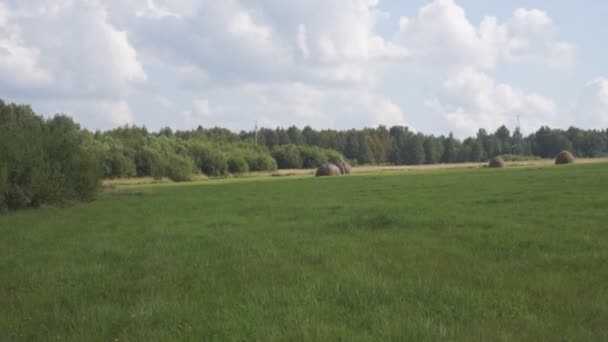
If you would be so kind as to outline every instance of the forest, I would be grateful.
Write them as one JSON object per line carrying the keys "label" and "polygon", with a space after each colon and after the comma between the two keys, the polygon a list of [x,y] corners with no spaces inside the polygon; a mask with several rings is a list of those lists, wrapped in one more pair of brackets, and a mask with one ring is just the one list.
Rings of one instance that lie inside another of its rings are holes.
{"label": "forest", "polygon": [[460,140],[452,134],[438,136],[425,134],[400,126],[342,130],[316,130],[310,127],[264,128],[257,131],[233,132],[223,128],[205,128],[200,126],[190,131],[174,131],[168,127],[152,133],[144,127],[130,126],[95,132],[85,129],[68,116],[60,114],[47,118],[37,114],[27,105],[8,104],[0,100],[0,211],[13,210],[53,203],[90,200],[94,199],[103,178],[166,177],[177,182],[190,180],[194,174],[203,174],[213,178],[259,171],[272,171],[278,169],[315,168],[324,162],[345,159],[355,165],[372,164],[405,165],[470,162],[481,162],[500,155],[509,160],[553,157],[562,150],[569,150],[579,157],[600,157],[608,155],[608,130],[584,130],[572,127],[566,130],[542,127],[525,137],[518,128],[512,132],[503,125],[493,133],[480,128],[475,136]]}

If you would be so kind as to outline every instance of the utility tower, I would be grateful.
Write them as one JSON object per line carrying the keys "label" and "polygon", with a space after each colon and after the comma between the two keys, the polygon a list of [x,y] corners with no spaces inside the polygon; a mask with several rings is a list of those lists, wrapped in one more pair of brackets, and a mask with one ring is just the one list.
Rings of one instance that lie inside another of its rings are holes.
{"label": "utility tower", "polygon": [[255,133],[254,142],[256,146],[258,142],[258,123],[256,119],[255,126]]}
{"label": "utility tower", "polygon": [[517,124],[514,132],[512,138],[512,148],[513,154],[523,154],[523,135],[521,129],[520,115],[518,115],[517,118]]}

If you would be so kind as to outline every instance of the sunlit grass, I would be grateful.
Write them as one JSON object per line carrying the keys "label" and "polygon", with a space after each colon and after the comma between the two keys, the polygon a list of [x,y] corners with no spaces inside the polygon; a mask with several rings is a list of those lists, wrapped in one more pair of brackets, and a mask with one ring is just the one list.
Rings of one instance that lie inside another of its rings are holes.
{"label": "sunlit grass", "polygon": [[608,266],[608,164],[560,166],[524,167],[499,170],[472,169],[361,175],[321,179],[303,175],[285,177],[232,179],[185,184],[132,185],[106,189],[98,201],[67,208],[48,208],[0,216],[0,340],[200,340],[523,340],[608,340]]}

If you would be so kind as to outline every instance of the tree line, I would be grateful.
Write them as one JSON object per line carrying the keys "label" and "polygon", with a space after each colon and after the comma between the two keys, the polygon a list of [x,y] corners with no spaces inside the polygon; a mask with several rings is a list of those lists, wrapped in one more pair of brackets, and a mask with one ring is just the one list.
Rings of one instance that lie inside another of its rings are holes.
{"label": "tree line", "polygon": [[[597,157],[608,156],[608,130],[584,130],[573,127],[566,130],[554,129],[544,126],[534,133],[524,136],[518,127],[512,133],[504,124],[494,132],[489,132],[484,129],[479,129],[476,135],[462,140],[455,138],[451,133],[446,136],[427,135],[402,126],[367,128],[360,130],[315,130],[308,126],[301,130],[294,126],[287,128],[268,129],[264,128],[257,133],[257,141],[271,151],[284,146],[314,146],[337,151],[355,164],[383,164],[406,165],[467,162],[482,162],[500,155],[509,159],[554,158],[561,150],[568,150],[580,157]],[[255,141],[255,132],[242,132],[238,135],[241,141]]]}
{"label": "tree line", "polygon": [[258,171],[273,171],[280,167],[314,167],[324,162],[339,160],[343,158],[338,152],[317,147],[302,146],[296,147],[298,164],[284,157],[280,149],[272,150],[263,145],[256,145],[225,129],[217,128],[175,132],[168,128],[155,132],[150,132],[144,127],[122,127],[103,132],[92,132],[82,128],[67,115],[57,115],[49,119],[35,114],[29,106],[3,103],[0,99],[0,211],[37,207],[43,204],[92,200],[100,188],[100,181],[104,178],[153,177],[158,179],[165,177],[177,182],[188,181],[196,174],[218,177]]}
{"label": "tree line", "polygon": [[608,130],[583,130],[572,127],[566,130],[543,127],[525,137],[518,128],[511,132],[505,125],[492,132],[480,129],[475,136],[460,140],[449,134],[445,136],[426,135],[401,126],[369,128],[357,130],[315,130],[308,126],[303,129],[294,127],[235,132],[222,128],[199,128],[178,132],[166,127],[157,132],[149,132],[145,127],[127,126],[105,131],[92,132],[84,129],[67,116],[61,114],[48,119],[35,114],[29,106],[3,103],[0,99],[0,210],[34,207],[47,203],[88,200],[94,198],[102,178],[152,177],[157,178],[167,177],[174,181],[186,181],[196,174],[218,177],[255,171],[272,171],[277,169],[314,168],[327,161],[334,162],[345,159],[354,164],[382,164],[405,165],[465,162],[480,162],[501,155],[508,159],[551,158],[564,149],[580,157],[608,156]]}

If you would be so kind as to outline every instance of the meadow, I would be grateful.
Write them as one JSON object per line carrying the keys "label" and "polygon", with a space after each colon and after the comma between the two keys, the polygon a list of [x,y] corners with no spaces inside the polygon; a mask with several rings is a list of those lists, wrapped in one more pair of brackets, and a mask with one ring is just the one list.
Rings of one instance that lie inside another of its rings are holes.
{"label": "meadow", "polygon": [[140,341],[203,340],[233,341],[432,340],[477,341],[608,340],[608,163],[583,165],[510,167],[505,169],[465,169],[375,173],[319,179],[306,175],[212,181],[196,183],[119,186],[105,190],[97,201],[65,207],[48,207],[0,216],[0,340]]}

